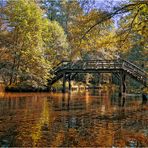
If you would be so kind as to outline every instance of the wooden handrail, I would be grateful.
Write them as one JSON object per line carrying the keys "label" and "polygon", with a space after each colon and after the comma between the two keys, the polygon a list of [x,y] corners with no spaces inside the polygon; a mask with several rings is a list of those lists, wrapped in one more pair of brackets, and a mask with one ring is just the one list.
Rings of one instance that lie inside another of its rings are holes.
{"label": "wooden handrail", "polygon": [[67,61],[69,60],[62,61],[53,68],[54,69],[60,66],[61,65],[66,65],[64,63],[68,64],[69,63],[70,64],[71,62],[71,65],[74,64],[72,65],[80,63],[84,63],[84,62],[88,64],[91,63],[91,64],[94,63],[95,64],[99,62],[101,64],[105,64],[103,63],[109,64],[113,64],[117,65],[118,64],[122,64],[126,63],[130,65],[134,68],[137,69],[145,74],[146,74],[145,71],[144,71],[132,63],[128,61],[122,59],[122,61],[114,60],[83,60],[71,61]]}
{"label": "wooden handrail", "polygon": [[54,65],[53,69],[57,69],[62,63],[62,66],[64,62],[72,62],[70,61],[66,60],[68,61],[65,60],[60,62],[55,66]]}
{"label": "wooden handrail", "polygon": [[[126,66],[128,67],[129,64],[129,68],[131,68],[132,66],[133,70],[136,69],[138,73],[139,72],[144,73],[141,75],[145,74],[143,75],[147,75],[145,71],[141,69],[134,64],[126,60],[120,58],[119,60],[75,60],[77,61],[64,60],[62,61],[58,64],[52,69],[57,69],[61,67],[60,65],[64,66],[65,64],[63,63],[66,63],[66,66],[68,64],[78,67],[76,66],[81,66],[79,65],[84,66],[80,64],[84,63],[83,64],[85,63],[86,65],[91,64],[95,64],[95,65],[99,64],[103,64],[101,65],[104,67],[103,65],[106,64],[108,64],[110,67],[110,64],[114,64],[114,68],[115,67],[117,66],[115,65],[122,64],[122,68],[125,68],[123,67],[125,63],[126,64],[127,64]],[[72,67],[71,65],[70,67],[66,67],[68,68]]]}
{"label": "wooden handrail", "polygon": [[145,74],[147,73],[145,71],[141,69],[137,66],[134,64],[126,60],[122,59],[123,61],[131,65],[137,69]]}

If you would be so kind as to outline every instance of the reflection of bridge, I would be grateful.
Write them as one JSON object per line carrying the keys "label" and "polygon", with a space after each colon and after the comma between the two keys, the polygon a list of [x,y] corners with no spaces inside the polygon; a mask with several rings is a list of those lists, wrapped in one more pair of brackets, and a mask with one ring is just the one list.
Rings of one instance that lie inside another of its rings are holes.
{"label": "reflection of bridge", "polygon": [[51,85],[53,84],[61,78],[63,77],[63,92],[65,92],[65,83],[67,79],[69,82],[69,91],[71,88],[71,81],[75,76],[76,74],[81,73],[112,73],[116,75],[119,78],[120,82],[120,87],[121,93],[125,93],[126,89],[125,81],[126,75],[128,75],[145,86],[148,84],[146,82],[147,76],[146,72],[132,63],[128,61],[122,59],[118,60],[85,60],[69,61],[63,61],[56,66],[53,71],[54,75],[54,77],[49,81],[49,85]]}

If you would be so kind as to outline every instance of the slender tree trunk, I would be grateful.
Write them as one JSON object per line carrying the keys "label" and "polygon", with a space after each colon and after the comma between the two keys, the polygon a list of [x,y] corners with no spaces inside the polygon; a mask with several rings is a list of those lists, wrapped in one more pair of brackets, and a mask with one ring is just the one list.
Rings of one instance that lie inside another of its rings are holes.
{"label": "slender tree trunk", "polygon": [[[16,71],[18,71],[18,70],[20,66],[20,60],[21,58],[19,56],[18,62],[16,66]],[[17,81],[18,73],[16,73],[14,76],[13,83],[16,83]]]}
{"label": "slender tree trunk", "polygon": [[15,57],[13,63],[13,65],[11,70],[12,72],[10,78],[9,85],[11,85],[13,81],[14,72],[16,61]]}

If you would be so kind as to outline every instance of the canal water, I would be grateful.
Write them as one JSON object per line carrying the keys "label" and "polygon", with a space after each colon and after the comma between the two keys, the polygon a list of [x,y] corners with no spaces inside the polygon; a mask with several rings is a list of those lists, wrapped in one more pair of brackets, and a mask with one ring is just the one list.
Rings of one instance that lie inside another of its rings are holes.
{"label": "canal water", "polygon": [[0,94],[0,146],[6,147],[11,146],[16,147],[60,147],[96,147],[94,146],[103,147],[123,147],[127,146],[132,147],[144,147],[148,146],[148,108],[146,100],[142,100],[142,96],[136,96],[132,95],[125,98],[126,97],[119,98],[117,94],[102,90],[98,90],[100,91],[90,92],[88,91],[79,93],[75,92],[63,94],[61,93],[10,93]]}

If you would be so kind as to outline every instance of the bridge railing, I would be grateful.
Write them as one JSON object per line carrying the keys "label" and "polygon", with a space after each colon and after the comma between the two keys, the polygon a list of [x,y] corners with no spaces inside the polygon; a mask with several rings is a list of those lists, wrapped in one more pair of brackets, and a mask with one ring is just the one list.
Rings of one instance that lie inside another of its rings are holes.
{"label": "bridge railing", "polygon": [[61,61],[57,66],[53,68],[53,70],[55,73],[59,71],[60,70],[64,69],[66,67],[70,64],[70,61]]}
{"label": "bridge railing", "polygon": [[124,60],[123,61],[123,65],[122,65],[124,70],[125,70],[130,73],[134,76],[139,80],[143,82],[145,85],[147,82],[147,73],[132,63],[128,61]]}
{"label": "bridge railing", "polygon": [[148,75],[141,69],[132,63],[128,61],[121,59],[123,60],[82,60],[72,61],[74,62],[70,61],[63,61],[58,64],[54,69],[56,72],[59,68],[60,70],[63,69],[74,69],[76,68],[81,69],[79,68],[84,69],[93,69],[102,68],[100,69],[109,68],[109,69],[113,68],[115,69],[124,68],[133,72],[135,72],[143,76],[144,76]]}
{"label": "bridge railing", "polygon": [[84,69],[82,70],[89,69],[121,69],[122,67],[122,63],[120,63],[115,60],[88,60],[90,61],[84,60],[79,60],[71,62],[69,61],[62,61],[55,70],[55,71],[67,69]]}
{"label": "bridge railing", "polygon": [[88,61],[84,62],[83,67],[85,69],[120,69],[122,65],[120,64],[122,63],[118,63],[115,61],[106,60],[100,61],[102,60],[98,61]]}
{"label": "bridge railing", "polygon": [[123,61],[123,68],[129,70],[133,73],[138,74],[138,75],[146,77],[147,76],[146,72],[141,69],[132,63],[128,61],[124,60]]}

